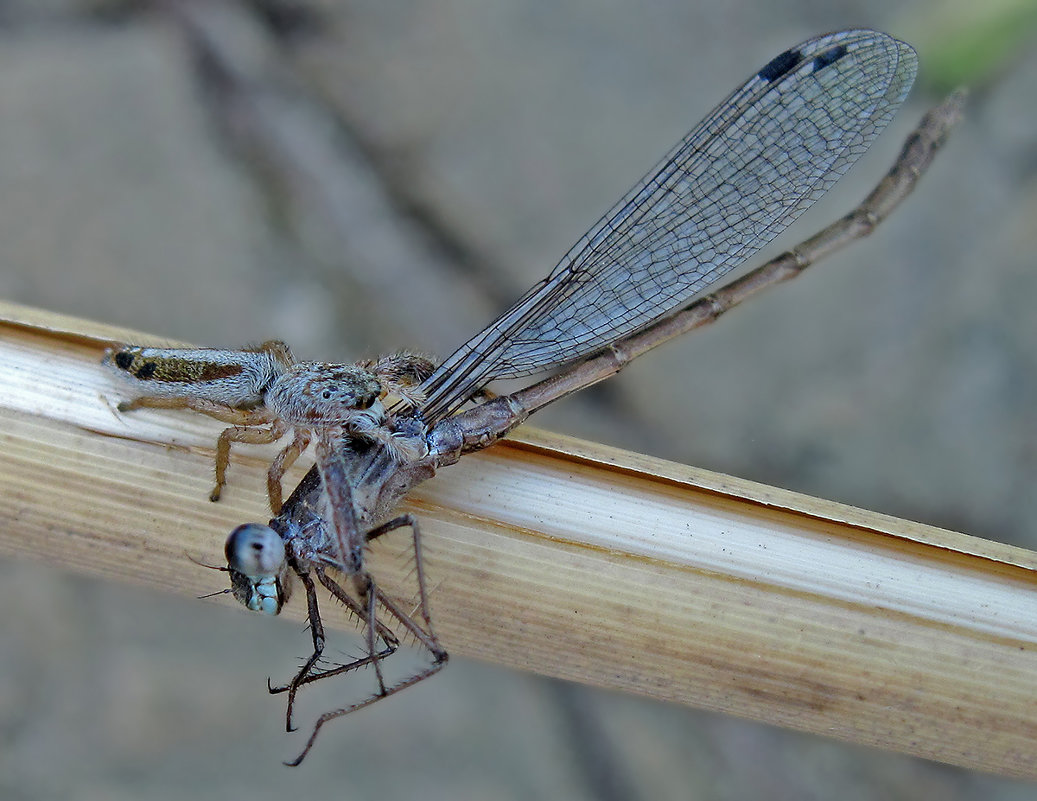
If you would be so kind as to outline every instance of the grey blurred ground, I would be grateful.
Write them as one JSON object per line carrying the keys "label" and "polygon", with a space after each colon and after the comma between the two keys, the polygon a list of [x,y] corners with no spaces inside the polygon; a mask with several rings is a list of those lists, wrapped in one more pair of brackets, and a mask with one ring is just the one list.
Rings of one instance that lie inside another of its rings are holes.
{"label": "grey blurred ground", "polygon": [[[775,53],[816,32],[863,23],[910,39],[936,5],[885,2],[657,3],[645,8],[623,3],[346,2],[206,4],[185,15],[124,2],[0,3],[0,297],[147,330],[168,338],[232,345],[279,335],[304,358],[349,359],[408,344],[445,354],[536,278],[711,105]],[[11,799],[328,797],[706,799],[1032,798],[1033,787],[906,758],[456,660],[435,680],[328,730],[301,772],[279,767],[299,744],[280,731],[280,700],[265,697],[263,678],[287,672],[307,646],[299,627],[9,561],[0,565],[0,796]],[[1037,52],[1016,53],[975,97],[967,119],[914,198],[879,233],[790,286],[768,293],[714,326],[643,360],[605,388],[542,413],[536,424],[708,468],[986,537],[1036,547],[1037,272],[1032,269],[1037,236]],[[870,155],[794,233],[799,236],[848,209],[890,162],[903,135],[936,98],[922,87]]]}

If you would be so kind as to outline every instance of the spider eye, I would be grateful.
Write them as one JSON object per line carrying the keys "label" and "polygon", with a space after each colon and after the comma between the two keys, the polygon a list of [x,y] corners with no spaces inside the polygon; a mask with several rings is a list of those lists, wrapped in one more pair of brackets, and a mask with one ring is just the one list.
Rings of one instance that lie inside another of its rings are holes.
{"label": "spider eye", "polygon": [[332,396],[332,392],[329,390],[324,390],[322,394],[322,398],[326,400],[330,399]]}

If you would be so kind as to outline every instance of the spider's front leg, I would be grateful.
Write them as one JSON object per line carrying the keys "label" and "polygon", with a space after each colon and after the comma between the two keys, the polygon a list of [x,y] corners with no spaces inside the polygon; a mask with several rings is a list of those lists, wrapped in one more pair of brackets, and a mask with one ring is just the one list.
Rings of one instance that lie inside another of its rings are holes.
{"label": "spider's front leg", "polygon": [[379,358],[375,361],[368,361],[359,363],[374,374],[382,386],[382,400],[389,407],[398,399],[414,408],[418,408],[424,399],[424,394],[419,388],[421,383],[433,374],[436,364],[434,359],[426,355],[402,351]]}

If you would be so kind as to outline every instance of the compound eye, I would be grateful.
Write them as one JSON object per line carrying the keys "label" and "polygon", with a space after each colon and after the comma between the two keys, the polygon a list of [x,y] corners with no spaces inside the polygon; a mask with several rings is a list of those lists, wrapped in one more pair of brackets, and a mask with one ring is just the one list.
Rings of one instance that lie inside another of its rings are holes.
{"label": "compound eye", "polygon": [[229,568],[251,578],[273,576],[279,573],[285,562],[284,541],[270,526],[254,523],[238,526],[229,534],[225,547],[225,553]]}

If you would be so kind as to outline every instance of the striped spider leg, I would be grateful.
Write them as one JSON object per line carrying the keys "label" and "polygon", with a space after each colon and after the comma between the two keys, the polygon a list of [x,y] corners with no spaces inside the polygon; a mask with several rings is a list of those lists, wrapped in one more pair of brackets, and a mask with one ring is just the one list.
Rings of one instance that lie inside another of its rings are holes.
{"label": "striped spider leg", "polygon": [[414,387],[432,371],[434,365],[425,357],[409,353],[397,353],[378,360],[346,364],[295,361],[287,345],[276,340],[238,350],[169,348],[117,345],[107,352],[103,363],[132,382],[142,395],[118,405],[120,412],[143,408],[188,408],[230,424],[218,437],[215,462],[216,482],[209,499],[217,502],[225,485],[231,443],[269,444],[292,432],[292,439],[274,459],[268,471],[267,488],[272,513],[279,514],[282,503],[281,478],[315,437],[332,441],[342,433],[383,440],[393,453],[404,447],[405,438],[396,437],[383,425],[387,418],[383,401],[413,407],[421,399]]}

